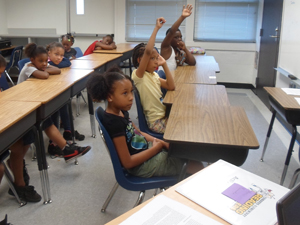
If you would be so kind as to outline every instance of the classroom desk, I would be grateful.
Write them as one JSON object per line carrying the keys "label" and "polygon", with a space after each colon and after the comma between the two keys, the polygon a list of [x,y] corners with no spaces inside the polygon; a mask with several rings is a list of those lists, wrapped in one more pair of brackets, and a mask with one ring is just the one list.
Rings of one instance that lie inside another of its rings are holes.
{"label": "classroom desk", "polygon": [[[71,86],[71,93],[70,98],[74,97],[75,96],[81,92],[82,90],[86,88],[86,84],[90,74],[94,70],[78,69],[62,68],[61,70],[61,74],[57,75],[50,75],[48,79],[44,80],[34,78],[30,78],[26,81],[33,81],[54,82],[64,82]],[[96,130],[94,116],[94,109],[92,101],[88,101],[89,112],[90,116],[90,121],[92,134],[92,138],[96,136]]]}
{"label": "classroom desk", "polygon": [[[176,188],[195,176],[196,176],[197,173],[196,173],[188,178],[173,186],[169,188],[165,191],[159,194],[160,195],[164,195],[185,205],[209,217],[221,223],[221,224],[230,225],[229,223],[219,217],[208,210],[190,200],[177,192],[176,193]],[[156,197],[154,197],[139,205],[131,209],[130,210],[111,221],[105,224],[108,225],[115,225],[119,224],[124,221],[129,217],[140,210],[143,207],[153,200]],[[206,170],[204,169],[199,172],[198,173],[204,172]]]}
{"label": "classroom desk", "polygon": [[164,104],[167,106],[172,106],[173,102],[175,101],[179,103],[201,104],[207,105],[208,104],[225,105],[223,106],[230,105],[228,98],[225,86],[221,85],[216,85],[194,84],[189,84],[179,83],[176,87],[176,91],[168,91],[163,101],[163,105]]}
{"label": "classroom desk", "polygon": [[194,54],[193,56],[195,57],[197,65],[198,64],[202,64],[200,65],[204,64],[209,65],[209,67],[213,69],[216,73],[219,73],[220,71],[219,66],[214,57],[212,56],[208,56],[204,55]]}
{"label": "classroom desk", "polygon": [[9,47],[8,47],[0,49],[0,53],[2,56],[3,53],[7,53],[12,51],[15,47],[18,47],[16,46],[11,46]]}
{"label": "classroom desk", "polygon": [[[35,102],[41,103],[41,106],[37,110],[36,119],[36,123],[35,125],[38,131],[38,135],[39,145],[37,148],[37,155],[38,161],[42,164],[38,166],[42,168],[40,171],[42,179],[42,186],[44,201],[44,205],[51,202],[50,188],[47,167],[46,155],[45,150],[42,131],[41,127],[44,120],[46,119],[63,106],[68,103],[70,103],[71,88],[71,84],[62,81],[60,82],[45,82],[42,80],[38,80],[34,82],[30,81],[25,81],[20,84],[16,85],[1,93],[1,100],[12,101]],[[71,107],[69,107],[70,115],[72,115]]]}
{"label": "classroom desk", "polygon": [[121,54],[99,54],[93,53],[91,54],[77,58],[79,60],[89,60],[93,61],[104,62],[105,64],[105,66],[104,71],[110,67],[114,65],[120,65],[118,64],[122,61],[121,59],[123,55]]}
{"label": "classroom desk", "polygon": [[136,44],[125,43],[121,43],[116,45],[117,47],[116,49],[110,50],[94,50],[94,53],[98,53],[113,54],[122,54],[122,58],[121,56],[120,61],[122,62],[128,59],[129,60],[129,64],[130,74],[132,74],[132,64],[131,59],[133,52],[133,50],[136,45]]}
{"label": "classroom desk", "polygon": [[[37,110],[42,104],[38,102],[30,102],[8,101],[4,101],[0,100],[0,106],[1,110],[0,117],[0,155],[4,153],[13,144],[21,138],[25,134],[31,129],[34,128],[36,121],[36,116]],[[39,171],[43,170],[42,169],[42,164],[41,157],[39,157],[39,161],[38,165]],[[18,197],[17,200],[21,207],[27,203],[22,202]],[[42,186],[44,185],[44,180],[42,174],[40,173]],[[33,129],[35,133],[36,133],[36,129]],[[0,96],[1,99],[1,93]]]}
{"label": "classroom desk", "polygon": [[257,140],[254,132],[248,120],[246,113],[242,107],[238,107],[219,105],[192,104],[188,103],[180,102],[180,104],[173,104],[164,135],[164,139],[171,144],[170,145],[169,154],[176,157],[199,161],[214,162],[220,159],[227,161],[235,165],[239,166],[243,164],[247,157],[249,149],[255,149],[259,148],[259,144]]}
{"label": "classroom desk", "polygon": [[284,167],[281,178],[280,183],[282,185],[284,181],[292,154],[295,141],[297,134],[297,130],[296,126],[300,125],[300,106],[294,98],[300,96],[287,95],[281,88],[271,87],[263,87],[267,92],[269,97],[269,101],[273,112],[272,116],[268,130],[261,158],[262,162],[266,150],[271,133],[274,121],[277,113],[281,115],[287,122],[291,124],[293,129],[292,132],[292,136],[288,150],[286,158]]}

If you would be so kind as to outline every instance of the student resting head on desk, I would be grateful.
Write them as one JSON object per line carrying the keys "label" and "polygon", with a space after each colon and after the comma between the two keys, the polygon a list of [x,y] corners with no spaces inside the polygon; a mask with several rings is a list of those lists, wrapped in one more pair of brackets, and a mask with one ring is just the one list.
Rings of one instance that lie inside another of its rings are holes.
{"label": "student resting head on desk", "polygon": [[[165,58],[170,70],[175,70],[177,66],[182,66],[185,62],[189,65],[195,65],[196,61],[194,57],[189,51],[186,47],[184,42],[182,40],[182,35],[180,29],[179,31],[179,27],[184,20],[184,19],[188,17],[192,14],[192,10],[193,6],[189,4],[187,6],[183,6],[182,14],[181,15],[178,19],[172,26],[172,27],[168,29],[166,33],[166,37],[164,39],[161,44],[161,54],[163,58]],[[162,67],[159,67],[158,73],[161,78],[165,78],[165,75]]]}
{"label": "student resting head on desk", "polygon": [[[139,91],[141,102],[149,128],[154,131],[158,133],[164,133],[168,119],[165,115],[166,111],[166,107],[162,103],[162,95],[161,87],[168,90],[174,90],[175,88],[174,80],[166,62],[162,56],[158,54],[158,53],[154,47],[155,40],[158,30],[162,27],[166,20],[162,17],[156,20],[156,25],[150,38],[147,44],[142,43],[136,46],[133,51],[133,65],[137,68],[132,73],[132,78],[136,87]],[[166,79],[161,79],[155,71],[158,66],[161,66],[165,69]]]}
{"label": "student resting head on desk", "polygon": [[75,40],[74,39],[73,34],[72,36],[69,32],[68,34],[62,35],[61,38],[61,42],[63,46],[65,51],[64,56],[66,58],[70,60],[75,59],[76,57],[77,51],[73,48],[72,47],[74,43]]}
{"label": "student resting head on desk", "polygon": [[113,42],[113,34],[111,35],[106,35],[103,39],[99,41],[95,41],[88,47],[84,53],[84,56],[88,55],[93,53],[94,50],[112,50],[117,48],[115,44],[115,42]]}
{"label": "student resting head on desk", "polygon": [[[167,176],[178,175],[181,171],[184,161],[178,158],[168,157],[168,152],[169,144],[161,140],[155,138],[139,130],[130,119],[128,111],[130,110],[133,103],[133,84],[129,76],[123,74],[119,68],[113,67],[103,74],[93,73],[87,84],[87,89],[94,101],[107,100],[108,103],[103,116],[103,124],[111,137],[122,165],[130,173],[136,176],[142,177],[163,176]],[[190,162],[187,169],[187,173],[193,173],[202,169],[202,163]]]}
{"label": "student resting head on desk", "polygon": [[[30,58],[30,62],[26,63],[23,68],[19,75],[18,84],[26,80],[32,76],[36,78],[43,79],[47,79],[51,75],[55,75],[60,74],[60,69],[56,67],[52,66],[48,64],[48,54],[45,48],[41,46],[38,46],[34,43],[29,43],[25,48],[25,54]],[[83,155],[88,152],[92,148],[89,146],[83,147],[77,146],[74,144],[69,144],[63,137],[55,125],[53,123],[52,118],[49,118],[43,122],[43,128],[46,134],[52,142],[53,144],[58,146],[58,148],[52,149],[58,152],[50,152],[51,155],[63,156],[66,162],[68,162],[71,160]],[[57,112],[55,116],[56,121],[57,119]]]}
{"label": "student resting head on desk", "polygon": [[[58,42],[53,42],[48,45],[47,45],[46,49],[48,52],[48,63],[53,66],[60,68],[64,68],[68,67],[72,64],[71,63],[68,59],[64,57],[64,53],[65,51],[62,44]],[[64,130],[63,137],[68,141],[72,141],[70,118],[67,105],[64,105],[59,111],[60,116]],[[50,140],[50,143],[48,147],[48,153],[54,156],[60,151],[59,147],[54,145]],[[85,139],[85,136],[81,134],[76,130],[75,131],[75,139],[81,141]],[[58,120],[56,120],[53,117],[53,121],[56,127],[59,128]],[[52,154],[50,153],[54,153],[54,155]]]}
{"label": "student resting head on desk", "polygon": [[[35,191],[33,186],[29,186],[29,182],[30,178],[27,171],[24,158],[30,146],[35,140],[34,133],[31,129],[26,134],[10,147],[10,157],[7,161],[7,164],[13,173],[14,181],[13,185],[17,193],[22,200],[28,202],[38,202],[41,200],[41,196]],[[0,78],[6,67],[6,62],[4,58],[0,54]],[[4,166],[0,162],[0,184],[3,177],[4,171]],[[11,189],[7,192],[11,195],[14,195]]]}

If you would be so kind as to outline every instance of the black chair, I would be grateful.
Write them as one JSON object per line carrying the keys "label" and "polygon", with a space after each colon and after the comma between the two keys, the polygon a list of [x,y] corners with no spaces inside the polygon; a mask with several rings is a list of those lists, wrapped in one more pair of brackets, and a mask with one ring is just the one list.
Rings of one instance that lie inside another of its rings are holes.
{"label": "black chair", "polygon": [[8,184],[20,206],[20,207],[26,205],[27,203],[28,202],[21,201],[14,187],[13,182],[13,178],[11,174],[10,173],[8,168],[4,162],[4,161],[9,155],[9,150],[6,150],[5,152],[0,155],[0,164],[3,164],[4,166],[4,174],[7,179]]}
{"label": "black chair", "polygon": [[[137,177],[130,174],[122,166],[118,155],[114,145],[108,133],[102,123],[104,111],[102,107],[99,106],[96,110],[95,113],[96,118],[99,124],[99,131],[105,145],[110,155],[111,160],[114,170],[115,177],[117,181],[104,204],[101,210],[104,213],[109,203],[117,189],[119,185],[128,190],[133,191],[140,191],[138,199],[134,207],[138,205],[143,201],[145,190],[161,188],[172,186],[178,182],[178,176],[162,177],[155,177],[147,178]],[[184,164],[182,172],[185,172],[186,164]]]}
{"label": "black chair", "polygon": [[0,89],[3,91],[9,88],[9,86],[6,79],[6,74],[4,73],[2,73],[0,79]]}
{"label": "black chair", "polygon": [[141,131],[146,133],[156,138],[163,140],[163,134],[159,133],[156,132],[149,129],[146,119],[144,114],[142,105],[140,100],[140,96],[138,91],[135,87],[134,93],[135,99],[138,115],[139,128]]}
{"label": "black chair", "polygon": [[12,84],[13,85],[15,85],[13,81],[12,80],[9,75],[9,70],[10,72],[11,68],[15,67],[15,68],[19,69],[18,64],[18,62],[22,59],[23,47],[24,46],[17,46],[17,47],[13,49],[10,59],[10,60],[6,67],[5,71],[6,75]]}
{"label": "black chair", "polygon": [[300,183],[296,186],[286,194],[280,199],[278,201],[276,205],[276,209],[278,222],[278,225],[299,225],[300,221]]}

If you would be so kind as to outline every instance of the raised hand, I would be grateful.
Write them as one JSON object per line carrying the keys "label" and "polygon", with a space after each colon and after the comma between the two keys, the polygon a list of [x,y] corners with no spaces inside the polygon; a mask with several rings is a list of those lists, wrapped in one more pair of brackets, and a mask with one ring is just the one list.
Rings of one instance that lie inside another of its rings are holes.
{"label": "raised hand", "polygon": [[191,4],[187,4],[187,6],[184,5],[183,8],[182,12],[182,16],[186,18],[187,17],[189,17],[192,13],[193,6]]}
{"label": "raised hand", "polygon": [[158,55],[158,66],[161,66],[166,62],[164,58],[159,54]]}
{"label": "raised hand", "polygon": [[177,44],[179,49],[181,50],[185,50],[186,48],[185,43],[183,41],[179,41]]}
{"label": "raised hand", "polygon": [[156,26],[160,29],[166,21],[163,17],[159,17],[161,18],[157,18],[156,22]]}

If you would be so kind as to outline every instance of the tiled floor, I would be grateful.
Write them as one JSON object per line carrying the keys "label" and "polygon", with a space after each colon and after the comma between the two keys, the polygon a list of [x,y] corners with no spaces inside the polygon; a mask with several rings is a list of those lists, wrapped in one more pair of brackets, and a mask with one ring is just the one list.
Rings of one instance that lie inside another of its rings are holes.
{"label": "tiled floor", "polygon": [[[0,189],[0,220],[7,214],[10,222],[16,225],[20,224],[24,225],[53,224],[104,224],[109,221],[127,211],[133,206],[138,196],[138,192],[130,192],[123,189],[119,188],[108,207],[106,213],[100,213],[101,207],[109,193],[115,182],[114,174],[109,157],[100,137],[97,129],[96,138],[91,137],[90,121],[87,107],[81,100],[81,114],[74,119],[75,128],[81,133],[86,134],[86,139],[78,144],[83,145],[91,145],[92,149],[89,153],[79,159],[79,165],[74,165],[73,162],[66,164],[62,158],[52,159],[48,157],[50,185],[53,203],[46,205],[39,203],[28,203],[26,206],[19,208],[15,199],[7,194],[8,186],[4,177]],[[281,124],[276,121],[272,135],[274,145],[269,144],[264,163],[259,161],[266,133],[271,116],[270,112],[255,95],[251,90],[235,89],[227,89],[229,99],[232,105],[243,105],[259,141],[261,147],[257,150],[250,150],[248,158],[242,168],[250,171],[273,181],[279,183],[287,147],[291,137]],[[31,178],[30,182],[41,195],[41,184],[37,168],[36,161],[31,161],[31,151],[26,156],[26,161],[29,172]],[[298,153],[295,152],[288,173],[284,186],[288,186],[293,170],[299,167]],[[135,103],[130,111],[130,118],[137,124],[137,116]],[[150,198],[154,192],[148,191],[145,199]],[[104,103],[98,103],[93,106],[96,107],[101,104],[104,108]],[[75,111],[75,99],[73,99],[74,107],[73,113]],[[299,147],[295,145],[295,150],[297,151]]]}

